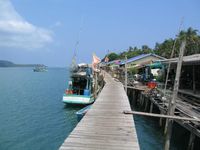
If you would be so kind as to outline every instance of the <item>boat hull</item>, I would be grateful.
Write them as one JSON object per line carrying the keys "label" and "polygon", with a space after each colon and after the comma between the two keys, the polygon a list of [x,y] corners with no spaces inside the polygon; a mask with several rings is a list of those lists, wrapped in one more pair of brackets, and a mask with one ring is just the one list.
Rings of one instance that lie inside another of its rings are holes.
{"label": "boat hull", "polygon": [[94,98],[90,96],[80,95],[76,95],[70,94],[68,95],[64,94],[63,96],[63,100],[62,101],[67,104],[76,104],[85,105],[90,104],[94,102]]}

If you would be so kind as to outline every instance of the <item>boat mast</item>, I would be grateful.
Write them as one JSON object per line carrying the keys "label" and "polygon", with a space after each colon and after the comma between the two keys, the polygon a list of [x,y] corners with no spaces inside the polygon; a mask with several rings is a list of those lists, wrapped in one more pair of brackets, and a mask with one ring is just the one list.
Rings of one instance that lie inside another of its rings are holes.
{"label": "boat mast", "polygon": [[75,47],[73,56],[71,65],[71,69],[72,71],[76,69],[77,65],[76,59],[77,57],[77,52],[80,39],[80,35],[82,31],[83,21],[83,17],[82,15],[81,22],[81,23],[78,35],[77,40],[75,44]]}

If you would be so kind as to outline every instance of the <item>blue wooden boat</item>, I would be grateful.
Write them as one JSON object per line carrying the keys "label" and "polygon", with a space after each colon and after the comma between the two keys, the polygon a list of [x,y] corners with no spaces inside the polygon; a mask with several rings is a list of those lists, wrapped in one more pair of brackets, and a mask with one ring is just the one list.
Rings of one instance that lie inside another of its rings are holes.
{"label": "blue wooden boat", "polygon": [[89,105],[76,112],[77,117],[79,121],[80,121],[87,112],[91,107],[93,105]]}
{"label": "blue wooden boat", "polygon": [[93,92],[94,90],[93,83],[92,68],[90,67],[86,64],[81,64],[80,66],[79,64],[79,68],[76,72],[72,72],[71,79],[68,84],[68,87],[63,95],[63,102],[67,104],[76,104],[87,105],[92,103],[95,101]]}

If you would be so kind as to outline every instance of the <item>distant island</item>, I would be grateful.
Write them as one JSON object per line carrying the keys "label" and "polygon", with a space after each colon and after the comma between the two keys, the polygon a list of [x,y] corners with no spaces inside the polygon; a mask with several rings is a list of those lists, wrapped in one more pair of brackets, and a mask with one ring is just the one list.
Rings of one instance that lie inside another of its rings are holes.
{"label": "distant island", "polygon": [[40,64],[16,64],[10,61],[4,60],[0,60],[0,67],[36,67],[38,65]]}

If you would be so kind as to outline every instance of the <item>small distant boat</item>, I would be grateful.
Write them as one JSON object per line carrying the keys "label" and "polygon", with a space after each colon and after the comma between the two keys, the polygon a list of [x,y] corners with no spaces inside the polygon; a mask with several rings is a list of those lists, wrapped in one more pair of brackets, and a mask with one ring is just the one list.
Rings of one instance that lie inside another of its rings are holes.
{"label": "small distant boat", "polygon": [[87,64],[86,64],[83,63],[78,65],[78,69],[76,71],[70,72],[72,73],[71,78],[72,80],[68,82],[68,87],[63,95],[63,102],[67,104],[74,104],[87,105],[93,103],[95,100],[93,92],[94,92],[93,81],[92,68]]}
{"label": "small distant boat", "polygon": [[91,107],[93,105],[89,105],[76,112],[77,117],[79,121],[80,121],[83,117],[88,111]]}
{"label": "small distant boat", "polygon": [[36,65],[36,67],[32,70],[35,72],[47,72],[47,66],[43,65]]}

